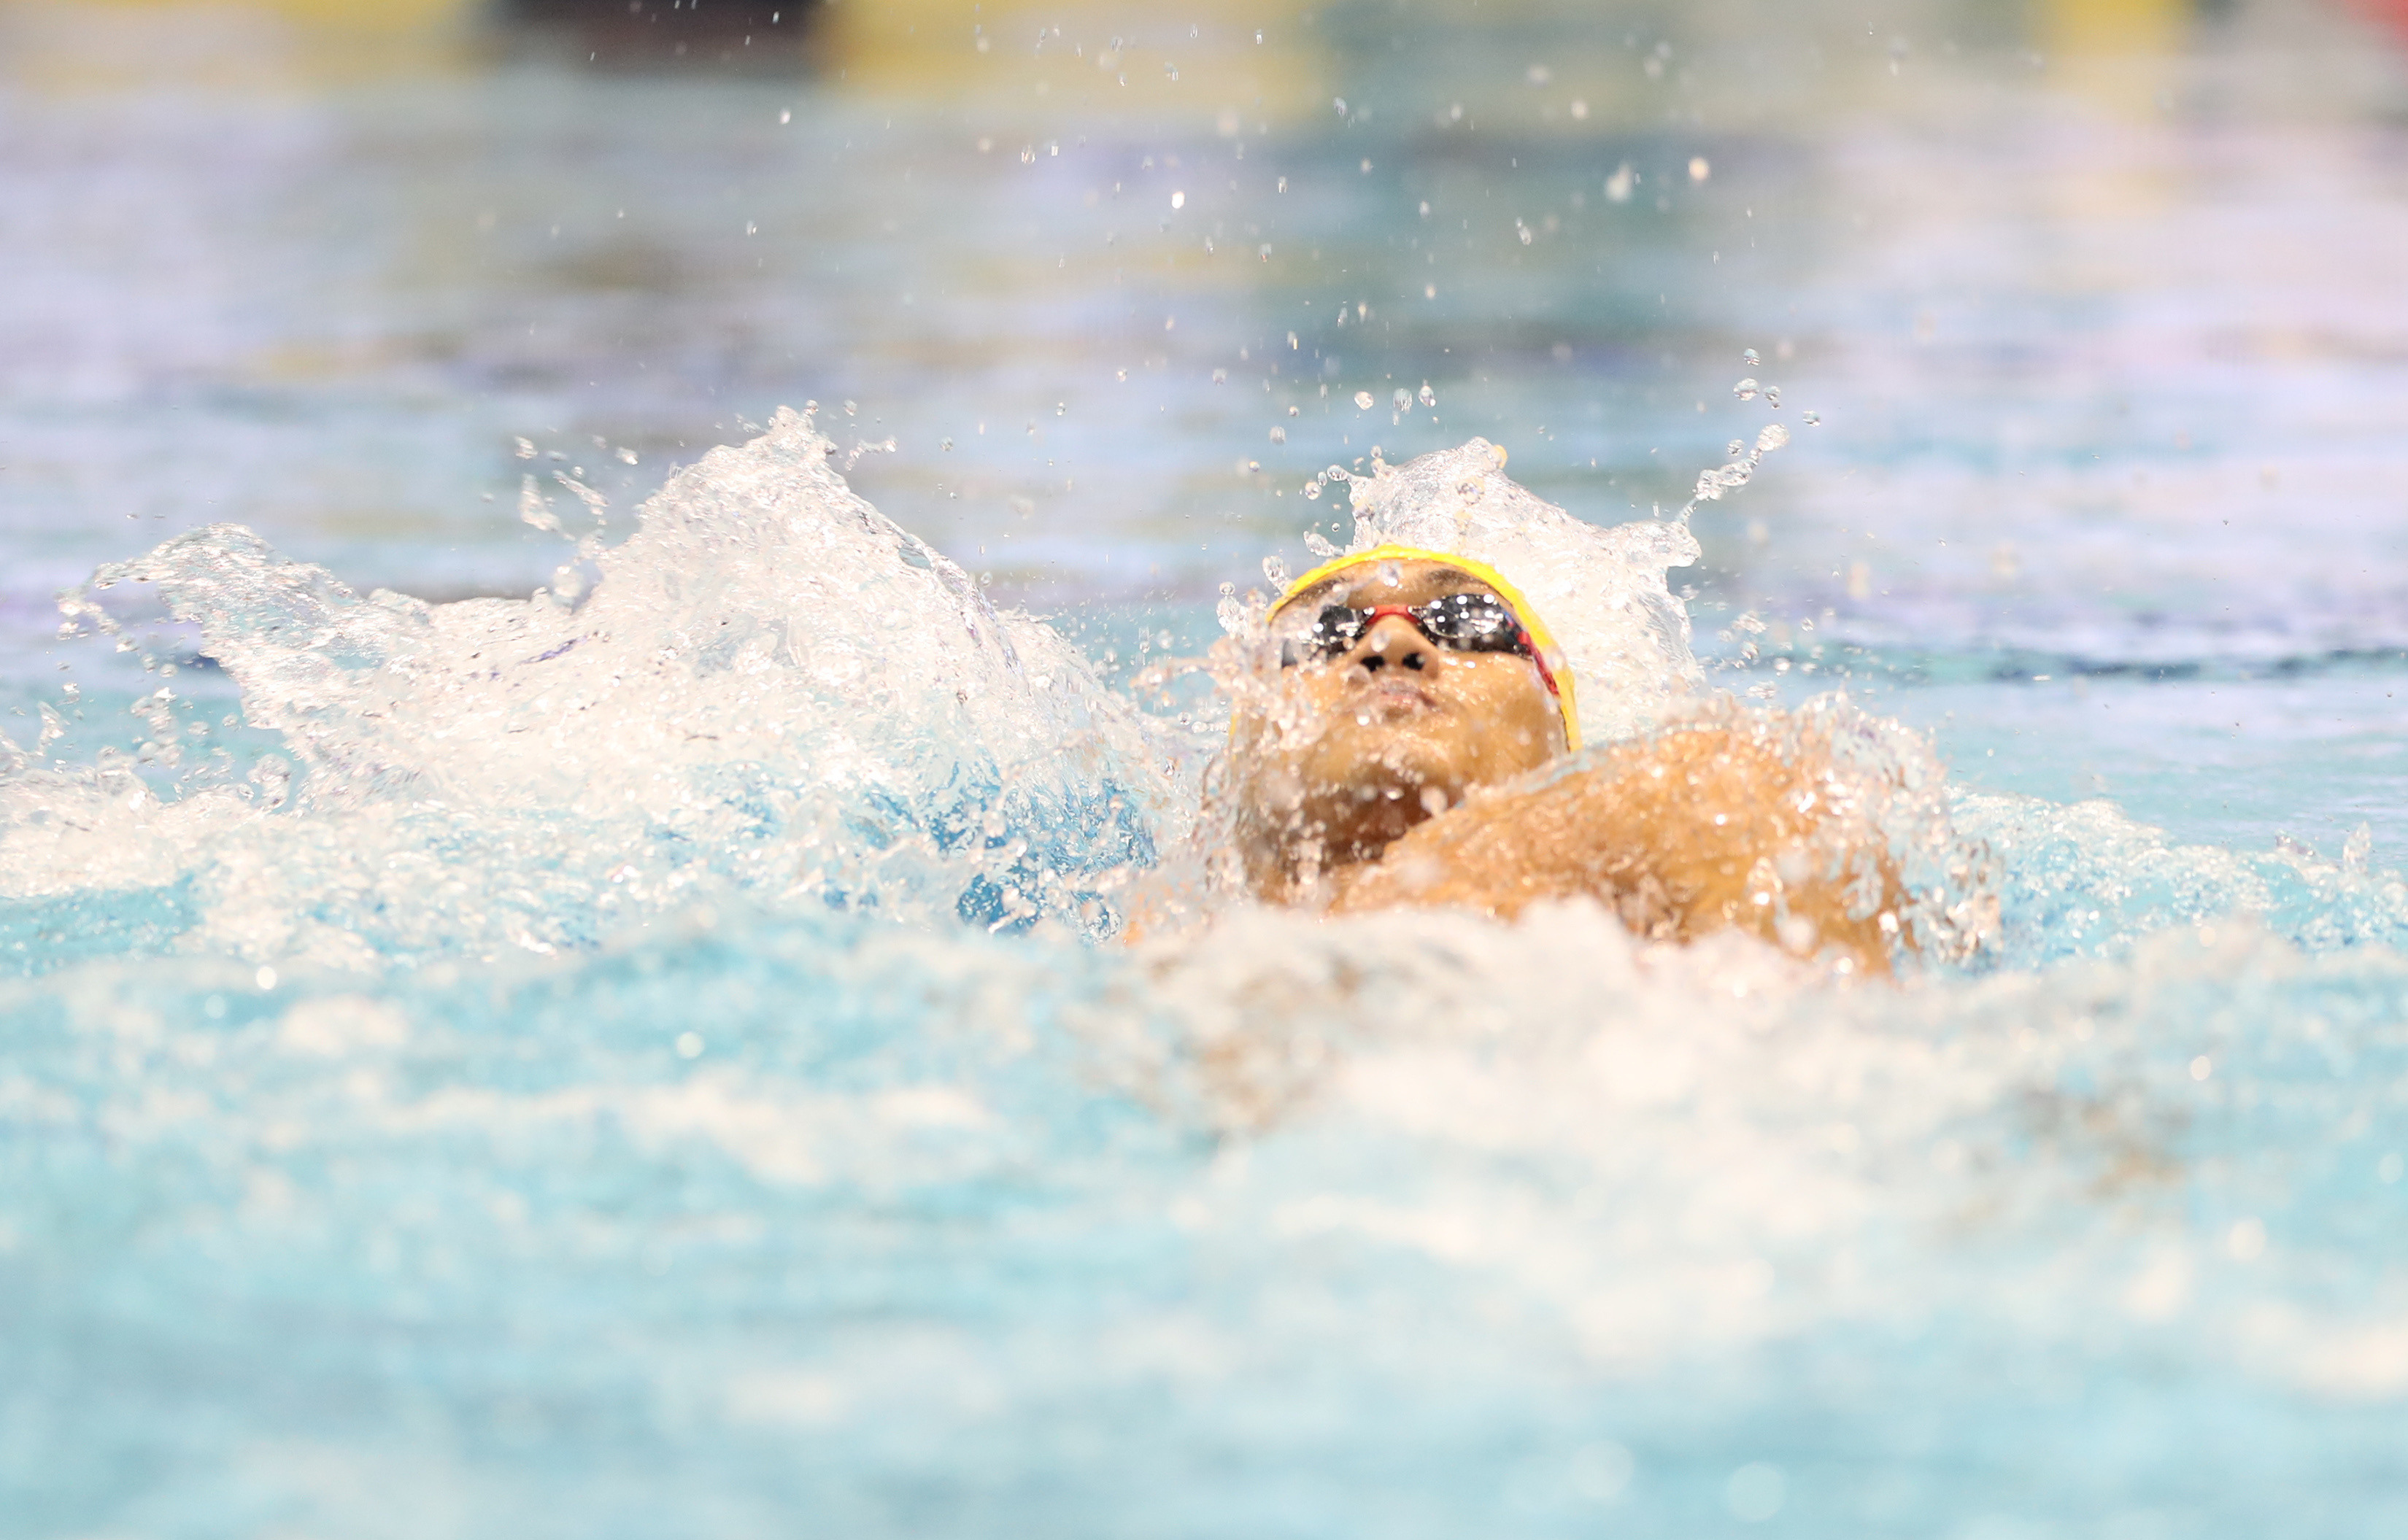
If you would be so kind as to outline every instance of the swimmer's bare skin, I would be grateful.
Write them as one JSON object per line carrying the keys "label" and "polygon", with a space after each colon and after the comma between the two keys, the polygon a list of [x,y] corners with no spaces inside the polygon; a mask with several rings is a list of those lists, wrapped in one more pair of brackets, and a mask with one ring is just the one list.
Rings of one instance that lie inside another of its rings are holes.
{"label": "swimmer's bare skin", "polygon": [[[1615,748],[1551,780],[1537,774],[1567,753],[1562,720],[1533,663],[1512,653],[1461,653],[1438,648],[1404,617],[1384,617],[1345,655],[1282,670],[1267,699],[1241,704],[1233,725],[1230,778],[1248,883],[1262,899],[1354,912],[1399,905],[1461,907],[1509,919],[1532,903],[1588,895],[1612,907],[1636,934],[1677,941],[1736,926],[1803,954],[1834,950],[1856,970],[1885,973],[1899,905],[1899,878],[1884,852],[1849,825],[1825,749],[1772,713],[1683,727]],[[1331,594],[1305,594],[1300,605],[1411,606],[1484,585],[1440,562],[1398,561],[1338,575]]]}
{"label": "swimmer's bare skin", "polygon": [[[1510,919],[1533,903],[1584,895],[1604,902],[1639,936],[1682,940],[1734,926],[1800,952],[1837,948],[1858,970],[1887,972],[1887,942],[1880,914],[1897,929],[1897,877],[1886,859],[1859,853],[1827,802],[1831,791],[1812,745],[1795,758],[1769,738],[1718,726],[1679,730],[1608,750],[1599,764],[1533,789],[1499,789],[1422,823],[1386,847],[1378,859],[1333,873],[1333,913],[1405,905],[1460,907]],[[1851,891],[1869,879],[1882,905],[1874,913],[1852,913]]]}

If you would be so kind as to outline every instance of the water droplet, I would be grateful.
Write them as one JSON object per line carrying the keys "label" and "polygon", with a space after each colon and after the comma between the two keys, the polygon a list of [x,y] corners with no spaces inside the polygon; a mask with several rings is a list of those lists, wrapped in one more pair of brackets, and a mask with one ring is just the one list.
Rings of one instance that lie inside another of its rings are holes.
{"label": "water droplet", "polygon": [[1761,362],[1759,352],[1752,347],[1743,350],[1742,357],[1743,364],[1750,368],[1757,367]]}
{"label": "water droplet", "polygon": [[1703,156],[1691,158],[1688,164],[1688,174],[1692,181],[1701,183],[1708,179],[1712,173],[1710,162]]}
{"label": "water droplet", "polygon": [[1174,209],[1183,208],[1185,198],[1183,191],[1174,191],[1170,197],[1170,207]]}
{"label": "water droplet", "polygon": [[1628,201],[1631,195],[1635,179],[1634,172],[1627,162],[1620,164],[1615,173],[1604,183],[1604,191],[1610,201],[1618,204]]}
{"label": "water droplet", "polygon": [[1805,425],[1812,427],[1821,425],[1819,412],[1809,409],[1802,414],[1802,420]]}
{"label": "water droplet", "polygon": [[1308,550],[1318,559],[1326,561],[1338,555],[1339,549],[1317,531],[1308,529],[1302,533],[1302,540]]}
{"label": "water droplet", "polygon": [[1292,419],[1300,416],[1300,407],[1291,404],[1286,409],[1286,415]]}
{"label": "water droplet", "polygon": [[2229,1229],[2227,1238],[2227,1251],[2234,1260],[2245,1262],[2258,1261],[2264,1256],[2268,1246],[2267,1231],[2262,1221],[2254,1218],[2247,1218],[2235,1222]]}
{"label": "water droplet", "polygon": [[1369,410],[1374,404],[1374,398],[1369,391],[1357,391],[1354,398],[1358,409]]}
{"label": "water droplet", "polygon": [[1769,386],[1765,388],[1764,396],[1768,405],[1774,409],[1778,409],[1781,404],[1781,394],[1779,386]]}
{"label": "water droplet", "polygon": [[1412,401],[1412,394],[1407,388],[1398,387],[1393,393],[1393,408],[1399,412],[1408,409]]}
{"label": "water droplet", "polygon": [[1284,444],[1287,440],[1287,435],[1284,427],[1275,425],[1268,430],[1269,442],[1275,444]]}
{"label": "water droplet", "polygon": [[1425,407],[1434,407],[1437,400],[1434,391],[1428,381],[1424,381],[1418,393],[1419,402]]}
{"label": "water droplet", "polygon": [[1608,1440],[1588,1445],[1574,1452],[1570,1463],[1570,1483],[1575,1492],[1590,1502],[1601,1504],[1612,1502],[1627,1488],[1635,1472],[1635,1460],[1624,1446]]}
{"label": "water droplet", "polygon": [[1746,378],[1736,383],[1732,391],[1737,399],[1743,402],[1754,399],[1757,394],[1760,388],[1757,381],[1753,378]]}
{"label": "water droplet", "polygon": [[1777,1515],[1785,1503],[1785,1478],[1780,1469],[1768,1463],[1755,1462],[1743,1465],[1732,1473],[1725,1485],[1725,1504],[1730,1515],[1744,1523],[1762,1523]]}
{"label": "water droplet", "polygon": [[1733,439],[1727,442],[1726,449],[1726,457],[1736,457],[1742,453],[1745,447],[1743,441],[1739,439]]}
{"label": "water droplet", "polygon": [[1788,431],[1783,424],[1773,423],[1768,425],[1759,432],[1756,441],[1756,448],[1758,454],[1769,453],[1787,444],[1790,438]]}
{"label": "water droplet", "polygon": [[1317,500],[1322,496],[1325,485],[1317,478],[1307,483],[1303,489],[1303,494],[1307,499]]}

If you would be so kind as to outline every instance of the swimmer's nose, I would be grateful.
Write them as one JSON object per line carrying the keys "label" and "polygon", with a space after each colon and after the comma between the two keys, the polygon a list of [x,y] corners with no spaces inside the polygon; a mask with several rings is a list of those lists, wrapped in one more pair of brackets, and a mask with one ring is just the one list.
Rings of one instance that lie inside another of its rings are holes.
{"label": "swimmer's nose", "polygon": [[1359,667],[1368,675],[1375,675],[1392,663],[1418,673],[1428,667],[1428,642],[1419,629],[1400,616],[1383,616],[1361,638],[1348,660],[1350,665]]}

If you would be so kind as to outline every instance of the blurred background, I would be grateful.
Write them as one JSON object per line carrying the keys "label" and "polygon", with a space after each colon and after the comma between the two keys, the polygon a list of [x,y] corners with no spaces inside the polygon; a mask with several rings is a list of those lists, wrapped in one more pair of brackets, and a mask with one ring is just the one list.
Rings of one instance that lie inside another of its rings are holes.
{"label": "blurred background", "polygon": [[2394,0],[1948,0],[1686,5],[1512,0],[1198,0],[1185,7],[1016,0],[261,0],[208,4],[0,0],[0,687],[21,713],[55,679],[53,592],[182,529],[235,520],[350,582],[439,598],[530,592],[566,554],[516,515],[521,475],[566,469],[608,493],[614,531],[671,467],[810,400],[879,506],[981,574],[996,596],[1084,627],[1161,623],[1200,641],[1217,590],[1345,520],[1314,472],[1489,436],[1529,486],[1600,522],[1670,512],[1730,443],[1779,420],[1797,435],[1747,487],[1696,515],[1707,561],[1685,573],[1702,647],[1780,692],[1839,676],[1928,726],[1973,782],[2064,797],[2102,791],[2193,839],[2408,823],[2392,689],[2407,657],[2408,4]]}

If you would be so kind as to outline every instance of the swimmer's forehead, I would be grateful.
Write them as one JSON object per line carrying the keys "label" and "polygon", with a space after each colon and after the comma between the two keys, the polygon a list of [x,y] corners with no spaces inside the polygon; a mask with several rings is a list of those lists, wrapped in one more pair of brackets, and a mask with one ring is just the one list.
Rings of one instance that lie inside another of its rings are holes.
{"label": "swimmer's forehead", "polygon": [[1369,562],[1341,570],[1297,595],[1287,606],[1289,612],[1315,613],[1322,606],[1340,603],[1369,608],[1379,603],[1417,604],[1458,592],[1493,593],[1492,585],[1456,567],[1429,558],[1393,558]]}

